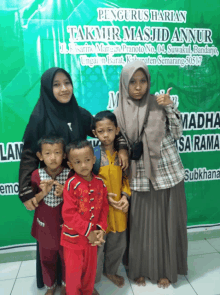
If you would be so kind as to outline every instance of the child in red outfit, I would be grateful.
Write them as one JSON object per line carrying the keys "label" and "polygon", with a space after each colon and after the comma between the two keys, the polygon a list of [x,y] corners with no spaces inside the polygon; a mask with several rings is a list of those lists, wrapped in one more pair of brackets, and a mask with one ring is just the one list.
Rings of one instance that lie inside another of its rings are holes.
{"label": "child in red outfit", "polygon": [[64,248],[64,255],[66,271],[66,291],[68,295],[92,295],[95,281],[97,260],[97,246],[104,242],[103,237],[107,227],[107,219],[109,207],[107,197],[107,189],[103,181],[92,173],[92,169],[96,159],[90,142],[86,141],[70,143],[67,147],[68,166],[75,171],[75,175],[66,182],[63,193],[64,197],[64,204],[62,210],[62,214],[64,222],[61,237],[61,244]]}
{"label": "child in red outfit", "polygon": [[61,288],[61,294],[65,295],[65,272],[63,254],[63,248],[60,244],[61,227],[63,222],[62,219],[61,212],[63,201],[62,193],[65,182],[71,175],[69,169],[62,167],[62,162],[65,157],[65,145],[62,138],[55,136],[48,136],[43,138],[38,142],[39,148],[37,155],[42,162],[43,160],[46,167],[44,168],[37,169],[32,173],[31,182],[38,204],[38,205],[35,211],[34,219],[32,229],[32,236],[38,240],[39,244],[41,266],[42,266],[43,279],[44,283],[48,290],[45,294],[46,295],[54,294],[56,286],[57,268],[56,270],[58,255],[60,256],[62,264],[62,276],[63,284]]}

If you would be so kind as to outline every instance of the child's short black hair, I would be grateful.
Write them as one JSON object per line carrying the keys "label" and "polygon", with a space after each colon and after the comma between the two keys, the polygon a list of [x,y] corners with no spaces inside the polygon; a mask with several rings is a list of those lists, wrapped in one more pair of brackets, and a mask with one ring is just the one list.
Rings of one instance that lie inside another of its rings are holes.
{"label": "child's short black hair", "polygon": [[80,149],[87,147],[89,147],[94,155],[94,152],[91,142],[87,140],[81,141],[77,140],[75,141],[74,141],[70,143],[66,146],[66,150],[67,158],[69,158],[69,155],[71,150]]}
{"label": "child's short black hair", "polygon": [[63,151],[65,154],[65,142],[63,138],[57,135],[53,135],[55,134],[51,135],[43,136],[38,142],[38,151],[41,152],[42,152],[42,145],[45,144],[57,144],[61,143],[63,146]]}
{"label": "child's short black hair", "polygon": [[113,122],[116,128],[118,127],[117,120],[115,114],[110,111],[106,110],[107,111],[102,111],[96,114],[94,118],[93,119],[92,129],[95,129],[96,127],[96,123],[105,119],[108,119]]}

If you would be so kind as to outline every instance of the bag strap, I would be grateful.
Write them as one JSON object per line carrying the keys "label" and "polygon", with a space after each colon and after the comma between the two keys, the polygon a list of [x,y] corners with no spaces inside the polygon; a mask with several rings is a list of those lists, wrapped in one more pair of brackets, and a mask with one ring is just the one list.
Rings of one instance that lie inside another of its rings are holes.
{"label": "bag strap", "polygon": [[136,142],[137,141],[137,143],[142,136],[145,128],[147,124],[149,112],[150,110],[150,104],[149,107],[148,106],[147,111],[145,115],[145,118],[141,133],[140,134],[138,138],[138,140],[134,141]]}
{"label": "bag strap", "polygon": [[142,130],[139,136],[138,135],[138,139],[133,142],[132,144],[130,143],[131,141],[128,137],[124,129],[122,129],[129,147],[131,148],[131,145],[135,143],[140,141],[140,139],[142,136],[145,128],[147,124],[147,120],[149,112],[149,108],[148,110],[145,118],[145,121],[143,125]]}
{"label": "bag strap", "polygon": [[92,170],[95,175],[98,175],[99,173],[99,171],[101,163],[101,149],[99,144],[98,146],[97,146],[93,148],[94,150],[94,154],[96,157],[96,161],[93,167],[93,170]]}

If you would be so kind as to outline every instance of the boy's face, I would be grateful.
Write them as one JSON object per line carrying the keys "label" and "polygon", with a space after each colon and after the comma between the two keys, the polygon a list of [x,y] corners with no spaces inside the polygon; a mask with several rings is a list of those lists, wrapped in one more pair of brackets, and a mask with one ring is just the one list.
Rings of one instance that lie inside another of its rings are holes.
{"label": "boy's face", "polygon": [[114,123],[110,120],[109,119],[106,119],[96,122],[96,126],[95,130],[93,130],[94,135],[99,139],[104,146],[106,146],[106,147],[111,145],[114,144],[114,140],[116,136],[119,132],[120,131],[119,127],[116,127]]}
{"label": "boy's face", "polygon": [[56,143],[54,144],[42,144],[41,150],[42,151],[37,153],[38,158],[45,163],[46,167],[52,172],[56,170],[57,168],[61,166],[62,162],[65,157],[65,155],[63,151],[63,144],[61,143]]}
{"label": "boy's face", "polygon": [[93,166],[96,160],[96,158],[93,153],[90,147],[86,147],[78,149],[70,150],[68,164],[71,170],[72,168],[78,175],[87,180],[90,180],[91,176],[91,172],[93,168]]}

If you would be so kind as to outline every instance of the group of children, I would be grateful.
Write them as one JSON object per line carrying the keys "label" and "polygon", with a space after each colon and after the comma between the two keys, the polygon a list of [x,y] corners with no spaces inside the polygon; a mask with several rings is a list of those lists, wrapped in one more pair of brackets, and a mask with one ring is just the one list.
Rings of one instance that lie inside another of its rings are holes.
{"label": "group of children", "polygon": [[[89,141],[75,141],[70,143],[65,147],[64,139],[53,135],[44,137],[39,142],[38,158],[45,163],[45,167],[35,170],[32,174],[32,185],[38,205],[35,211],[32,233],[39,243],[40,257],[44,283],[47,288],[45,295],[54,294],[56,287],[57,261],[59,255],[62,263],[62,280],[61,295],[66,294],[70,295],[81,294],[85,295],[98,294],[94,287],[95,282],[100,281],[103,265],[105,275],[120,288],[124,285],[124,278],[116,274],[126,248],[126,229],[127,225],[128,199],[131,194],[128,180],[119,163],[118,154],[114,147],[115,137],[119,134],[119,129],[115,115],[109,111],[104,111],[97,114],[94,118],[93,133],[101,141],[98,176],[93,173],[93,167],[96,161],[93,148]],[[62,165],[63,161],[67,156],[68,169]]]}

